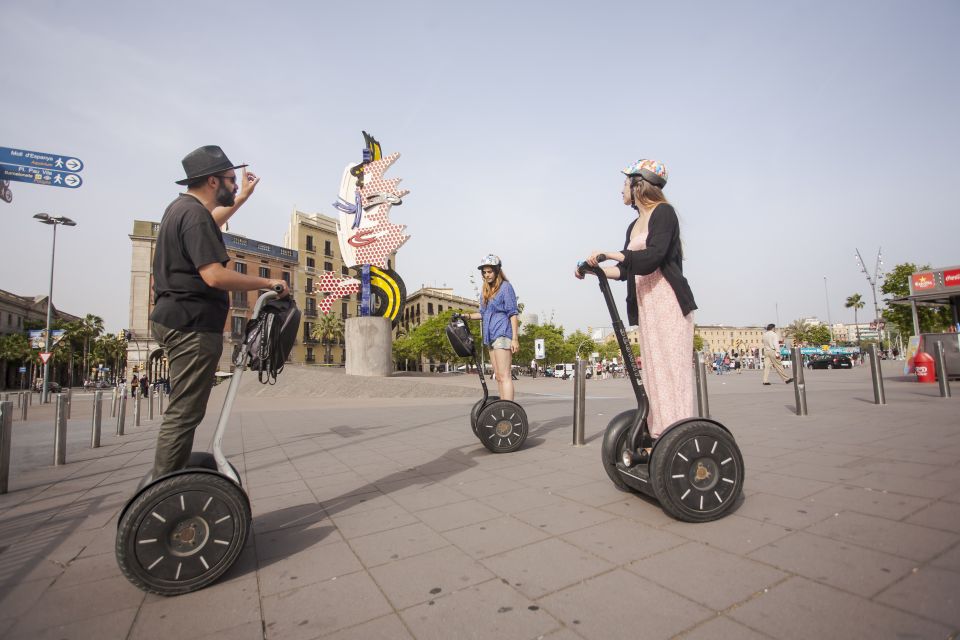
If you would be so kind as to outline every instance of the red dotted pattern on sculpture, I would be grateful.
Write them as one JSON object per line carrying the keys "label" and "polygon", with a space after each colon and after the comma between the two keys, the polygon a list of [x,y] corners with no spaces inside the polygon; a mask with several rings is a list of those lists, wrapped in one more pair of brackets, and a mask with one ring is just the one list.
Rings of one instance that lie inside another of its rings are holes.
{"label": "red dotted pattern on sculpture", "polygon": [[[397,225],[389,222],[389,213],[392,205],[383,202],[374,209],[363,214],[367,221],[373,222],[372,235],[376,237],[376,241],[362,247],[358,247],[356,252],[358,264],[371,264],[384,269],[388,268],[387,261],[390,255],[406,242],[410,236],[403,233],[407,225]],[[375,195],[386,193],[401,198],[409,194],[409,190],[399,190],[398,186],[402,179],[387,179],[382,176],[400,156],[398,152],[364,166],[364,185],[360,192],[364,202]]]}
{"label": "red dotted pattern on sculpture", "polygon": [[334,301],[356,293],[359,291],[361,284],[356,278],[341,278],[331,271],[324,271],[315,283],[314,288],[314,292],[328,294],[318,302],[318,308],[324,315],[329,314]]}

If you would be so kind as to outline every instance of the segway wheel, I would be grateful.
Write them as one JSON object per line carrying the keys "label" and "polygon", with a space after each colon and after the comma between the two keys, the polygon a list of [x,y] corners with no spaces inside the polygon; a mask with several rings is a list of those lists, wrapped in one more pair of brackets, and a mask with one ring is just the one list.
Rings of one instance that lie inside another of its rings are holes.
{"label": "segway wheel", "polygon": [[[477,429],[477,418],[479,413],[485,402],[482,398],[472,407],[471,414],[471,427],[475,436],[480,437]],[[499,400],[499,396],[489,396],[486,402],[490,402]]]}
{"label": "segway wheel", "polygon": [[743,456],[730,433],[715,423],[694,419],[672,427],[661,436],[651,456],[650,475],[656,496],[665,512],[679,520],[690,522],[705,522],[721,518],[733,507],[742,490],[744,479]]}
{"label": "segway wheel", "polygon": [[526,414],[522,407],[515,402],[504,400],[497,400],[488,403],[479,410],[477,420],[477,435],[484,446],[493,453],[506,453],[515,451],[521,447],[528,435],[528,423]]}
{"label": "segway wheel", "polygon": [[241,488],[223,476],[206,472],[177,474],[158,481],[138,496],[125,512],[118,528],[115,551],[120,569],[130,582],[144,591],[166,596],[188,593],[202,588],[213,582],[229,569],[242,551],[250,529],[251,515],[249,504]]}

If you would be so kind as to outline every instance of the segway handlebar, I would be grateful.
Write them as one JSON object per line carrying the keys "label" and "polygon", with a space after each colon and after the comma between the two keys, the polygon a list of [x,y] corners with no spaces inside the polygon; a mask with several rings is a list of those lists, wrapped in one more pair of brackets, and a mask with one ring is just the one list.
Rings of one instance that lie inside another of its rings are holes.
{"label": "segway handlebar", "polygon": [[252,318],[257,318],[263,305],[270,300],[276,299],[283,290],[282,286],[278,284],[273,286],[267,291],[258,297],[253,311]]}
{"label": "segway handlebar", "polygon": [[[577,269],[580,274],[583,275],[588,272],[592,273],[600,277],[606,277],[602,267],[598,265],[594,267],[589,266],[585,261],[579,263]],[[598,262],[602,262],[607,259],[605,254],[598,254],[596,258]]]}

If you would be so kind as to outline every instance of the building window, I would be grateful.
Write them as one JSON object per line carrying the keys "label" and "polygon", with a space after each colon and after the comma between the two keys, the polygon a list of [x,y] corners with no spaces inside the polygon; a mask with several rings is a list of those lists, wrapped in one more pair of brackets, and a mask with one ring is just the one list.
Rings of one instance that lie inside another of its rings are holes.
{"label": "building window", "polygon": [[325,247],[324,252],[326,256],[333,257],[332,245],[330,240],[325,240]]}
{"label": "building window", "polygon": [[325,262],[324,263],[324,270],[330,272],[334,271],[333,270],[333,266],[332,262],[327,261]]}
{"label": "building window", "polygon": [[307,347],[306,349],[306,353],[305,360],[308,362],[313,362],[315,359],[312,347]]}
{"label": "building window", "polygon": [[433,311],[433,303],[428,301],[427,306],[427,315],[432,316],[434,312]]}
{"label": "building window", "polygon": [[259,276],[263,278],[270,278],[270,269],[267,267],[262,266],[260,267],[259,268]]}
{"label": "building window", "polygon": [[438,304],[438,309],[437,311],[438,315],[443,313],[443,309],[442,305]]}
{"label": "building window", "polygon": [[232,297],[231,304],[234,308],[245,309],[247,308],[247,291],[232,291]]}
{"label": "building window", "polygon": [[308,277],[306,279],[305,292],[309,294],[315,293],[314,292],[314,287],[313,278]]}
{"label": "building window", "polygon": [[315,268],[315,260],[311,257],[307,257],[306,261],[306,265],[308,269],[312,269]]}
{"label": "building window", "polygon": [[349,275],[349,271],[347,267],[344,264],[341,268],[341,273],[343,276],[347,276]]}
{"label": "building window", "polygon": [[234,339],[241,339],[244,337],[244,333],[246,318],[241,316],[232,316],[231,321],[231,337]]}
{"label": "building window", "polygon": [[288,287],[290,286],[290,272],[284,271],[282,275],[282,279],[287,283]]}
{"label": "building window", "polygon": [[306,239],[306,250],[310,252],[311,252],[315,251],[314,242],[313,236],[307,234]]}
{"label": "building window", "polygon": [[342,303],[341,312],[341,317],[345,320],[348,316],[348,305],[347,301]]}
{"label": "building window", "polygon": [[242,274],[246,274],[247,272],[247,267],[246,263],[239,262],[235,262],[235,271]]}

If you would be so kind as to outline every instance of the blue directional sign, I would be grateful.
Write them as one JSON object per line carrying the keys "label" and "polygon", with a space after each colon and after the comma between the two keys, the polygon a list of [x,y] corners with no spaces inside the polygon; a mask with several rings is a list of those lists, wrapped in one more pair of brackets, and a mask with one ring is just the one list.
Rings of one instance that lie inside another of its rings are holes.
{"label": "blue directional sign", "polygon": [[13,148],[0,147],[0,163],[5,164],[75,173],[81,172],[84,166],[82,161],[77,158],[60,154],[45,153]]}
{"label": "blue directional sign", "polygon": [[82,184],[82,178],[76,174],[53,170],[43,169],[35,167],[0,164],[0,180],[26,182],[46,186],[52,186],[68,188],[79,188]]}

